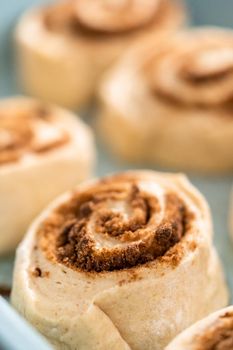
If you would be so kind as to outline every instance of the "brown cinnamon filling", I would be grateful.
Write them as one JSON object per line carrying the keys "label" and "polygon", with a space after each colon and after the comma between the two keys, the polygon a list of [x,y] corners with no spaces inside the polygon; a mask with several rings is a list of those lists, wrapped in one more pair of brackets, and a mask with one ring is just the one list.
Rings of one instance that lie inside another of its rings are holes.
{"label": "brown cinnamon filling", "polygon": [[[47,29],[53,32],[61,32],[76,36],[78,35],[98,39],[106,38],[130,33],[152,25],[156,22],[159,27],[163,21],[168,9],[169,5],[167,0],[159,1],[159,3],[156,7],[154,13],[150,14],[148,21],[142,23],[131,27],[124,26],[122,23],[122,29],[115,29],[110,27],[107,29],[101,26],[95,27],[85,22],[79,18],[75,9],[75,1],[70,1],[54,6],[50,6],[43,10],[43,18],[45,26]],[[131,5],[127,1],[127,5],[124,6],[124,15],[127,10],[129,13],[129,18],[133,17],[132,16],[131,11],[129,11]],[[101,6],[105,5],[107,9],[107,4],[98,5]],[[112,9],[111,8],[110,3],[108,8]],[[91,20],[88,21],[91,23]]]}
{"label": "brown cinnamon filling", "polygon": [[57,128],[53,123],[53,119],[49,111],[40,106],[29,113],[29,112],[22,113],[16,116],[8,115],[4,110],[0,116],[0,165],[3,164],[15,162],[19,160],[26,153],[45,153],[63,145],[70,139],[65,131]]}
{"label": "brown cinnamon filling", "polygon": [[70,267],[81,269],[87,271],[109,271],[127,268],[146,263],[162,256],[182,238],[188,228],[187,212],[183,201],[173,193],[165,194],[164,208],[160,207],[159,201],[153,196],[139,189],[133,180],[125,183],[113,182],[108,184],[100,183],[95,187],[72,198],[69,203],[58,208],[42,226],[39,232],[39,238],[41,246],[49,258],[54,259]]}
{"label": "brown cinnamon filling", "polygon": [[150,59],[143,66],[143,71],[150,86],[152,95],[156,96],[158,99],[181,108],[188,108],[199,107],[207,109],[215,107],[221,110],[232,110],[233,94],[232,86],[233,74],[233,36],[220,32],[217,33],[213,32],[211,38],[211,31],[207,39],[207,33],[203,32],[201,36],[199,32],[194,31],[183,35],[179,35],[172,37],[168,43],[164,42],[161,45],[160,52],[157,47],[153,58],[150,54]]}
{"label": "brown cinnamon filling", "polygon": [[185,65],[182,72],[181,70],[181,77],[189,82],[193,84],[203,84],[216,83],[221,80],[224,80],[228,75],[233,73],[233,68],[231,67],[227,68],[223,67],[222,69],[216,70],[212,72],[207,72],[209,71],[198,73],[200,72],[195,72],[194,68],[192,71],[192,67],[186,68]]}
{"label": "brown cinnamon filling", "polygon": [[233,348],[233,314],[228,312],[227,313],[219,318],[208,330],[204,335],[197,336],[196,341],[197,341],[197,345],[194,350],[232,350]]}
{"label": "brown cinnamon filling", "polygon": [[[183,101],[177,97],[173,95],[168,92],[161,90],[155,90],[155,88],[152,92],[152,95],[157,97],[162,102],[166,104],[172,105],[173,107],[183,109],[183,108],[188,109],[199,108],[200,110],[207,111],[214,107],[212,106],[207,104],[205,101],[201,102],[190,103]],[[233,104],[233,96],[228,98],[228,100],[223,103],[220,104],[215,106],[215,110],[217,110],[220,117],[221,116],[227,116],[231,117],[232,116]]]}

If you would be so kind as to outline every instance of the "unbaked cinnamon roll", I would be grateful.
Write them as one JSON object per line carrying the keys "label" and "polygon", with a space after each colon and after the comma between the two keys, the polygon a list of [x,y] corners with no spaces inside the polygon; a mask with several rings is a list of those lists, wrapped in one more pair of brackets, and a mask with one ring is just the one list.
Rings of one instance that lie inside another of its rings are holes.
{"label": "unbaked cinnamon roll", "polygon": [[233,171],[233,103],[233,32],[215,28],[203,28],[173,33],[169,40],[165,40],[155,43],[152,38],[132,49],[108,75],[102,85],[100,93],[102,104],[100,127],[103,137],[117,155],[125,159],[135,162],[142,162],[155,163],[162,166],[209,173]]}
{"label": "unbaked cinnamon roll", "polygon": [[167,350],[233,350],[233,306],[231,306],[216,312],[212,314],[206,318],[198,322],[186,330],[176,337],[166,349]]}
{"label": "unbaked cinnamon roll", "polygon": [[67,190],[88,176],[92,168],[94,159],[94,146],[91,131],[77,118],[69,112],[58,108],[25,98],[6,99],[0,102],[0,227],[0,254],[5,253],[15,248],[32,219],[41,211],[43,207],[57,195]]}
{"label": "unbaked cinnamon roll", "polygon": [[115,175],[80,185],[76,190],[62,196],[51,205],[35,220],[17,251],[12,297],[12,301],[17,310],[42,332],[57,349],[144,349],[162,350],[174,336],[194,322],[215,310],[227,304],[228,295],[218,257],[212,243],[212,230],[208,207],[202,196],[194,189],[185,176],[143,171],[137,171]]}
{"label": "unbaked cinnamon roll", "polygon": [[88,0],[66,0],[47,7],[30,11],[22,17],[16,30],[16,38],[18,50],[18,64],[20,79],[27,92],[38,97],[73,108],[77,108],[88,102],[95,92],[96,86],[103,71],[113,63],[132,42],[139,41],[148,33],[153,34],[155,42],[160,32],[173,30],[177,28],[183,23],[185,15],[179,0],[109,0],[104,1]]}

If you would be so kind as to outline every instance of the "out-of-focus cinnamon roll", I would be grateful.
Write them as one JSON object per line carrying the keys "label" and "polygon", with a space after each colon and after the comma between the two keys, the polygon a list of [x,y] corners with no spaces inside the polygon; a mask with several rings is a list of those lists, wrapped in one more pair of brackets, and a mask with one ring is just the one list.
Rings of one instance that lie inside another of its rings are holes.
{"label": "out-of-focus cinnamon roll", "polygon": [[93,97],[99,79],[104,70],[114,62],[130,44],[141,39],[149,33],[154,35],[154,41],[161,31],[174,30],[184,22],[185,12],[179,0],[109,0],[105,1],[87,0],[66,0],[48,7],[30,11],[22,17],[16,30],[16,38],[18,50],[18,66],[20,78],[27,92],[38,97],[73,108],[77,108],[86,103]]}
{"label": "out-of-focus cinnamon roll", "polygon": [[92,168],[94,159],[94,147],[91,133],[87,127],[72,114],[64,110],[37,101],[24,98],[17,98],[0,101],[0,219],[0,254],[7,252],[14,249],[31,221],[47,203],[60,193],[70,188],[88,176]]}
{"label": "out-of-focus cinnamon roll", "polygon": [[215,310],[227,304],[227,292],[218,258],[212,243],[212,230],[208,207],[204,199],[192,186],[184,176],[143,171],[136,171],[116,175],[80,185],[76,190],[59,198],[35,220],[17,251],[12,298],[13,306],[43,333],[56,348],[83,349],[145,349],[162,350],[174,336],[194,322]]}
{"label": "out-of-focus cinnamon roll", "polygon": [[214,313],[190,327],[177,336],[165,350],[233,350],[233,306],[231,306]]}
{"label": "out-of-focus cinnamon roll", "polygon": [[232,153],[233,149],[233,31],[214,28],[203,28],[173,33],[169,40],[165,40],[155,43],[152,38],[132,49],[109,74],[104,81],[100,92],[103,108],[100,121],[103,137],[112,148],[115,153],[128,160],[153,163],[157,163],[163,166],[211,173],[233,171]]}

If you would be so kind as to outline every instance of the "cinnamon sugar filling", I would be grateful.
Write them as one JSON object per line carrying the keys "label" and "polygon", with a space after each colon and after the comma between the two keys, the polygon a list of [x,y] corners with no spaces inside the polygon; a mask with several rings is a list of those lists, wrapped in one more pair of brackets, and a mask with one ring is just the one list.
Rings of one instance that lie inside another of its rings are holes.
{"label": "cinnamon sugar filling", "polygon": [[37,107],[29,113],[28,111],[16,116],[7,115],[5,111],[0,114],[0,165],[3,164],[15,162],[21,159],[21,157],[27,153],[36,154],[45,153],[63,145],[68,142],[69,138],[68,134],[60,128],[57,128],[53,123],[53,119],[49,111],[41,107]]}
{"label": "cinnamon sugar filling", "polygon": [[222,316],[215,322],[213,324],[203,335],[197,336],[196,340],[197,344],[195,350],[233,350],[233,313],[228,312]]}
{"label": "cinnamon sugar filling", "polygon": [[[126,34],[148,27],[152,25],[156,22],[158,26],[162,23],[166,15],[169,5],[167,0],[159,0],[159,4],[155,8],[154,14],[149,17],[148,21],[139,24],[132,27],[126,27],[122,24],[121,29],[108,28],[94,27],[88,23],[85,22],[80,19],[76,12],[74,2],[68,1],[65,3],[54,6],[48,7],[42,11],[43,20],[44,24],[47,29],[52,32],[61,32],[76,36],[78,35],[82,36],[99,38],[104,38]],[[125,8],[129,13],[129,16],[132,16],[131,11],[129,11],[130,5],[129,3]]]}
{"label": "cinnamon sugar filling", "polygon": [[129,268],[146,263],[162,256],[172,247],[181,240],[188,228],[191,218],[187,216],[187,211],[183,202],[175,193],[166,193],[162,207],[157,198],[139,189],[135,183],[129,181],[123,184],[119,183],[106,184],[100,183],[96,187],[75,196],[66,204],[58,208],[43,224],[38,233],[39,243],[48,258],[64,264],[70,267],[88,271],[109,271]]}
{"label": "cinnamon sugar filling", "polygon": [[220,34],[222,35],[209,34],[208,39],[206,33],[201,36],[198,34],[192,33],[185,36],[171,38],[170,43],[162,42],[159,54],[157,47],[155,55],[144,63],[142,73],[146,78],[146,84],[148,83],[152,95],[163,102],[181,107],[188,108],[198,107],[206,109],[215,108],[232,110],[233,104],[233,92],[232,88],[233,74],[233,36]]}
{"label": "cinnamon sugar filling", "polygon": [[[158,88],[159,89],[153,89],[152,91],[152,95],[159,99],[162,103],[168,104],[174,107],[182,109],[191,109],[195,108],[200,109],[206,111],[213,109],[212,105],[209,105],[205,102],[191,102],[183,101],[179,98],[178,97],[173,95],[166,91]],[[225,116],[228,115],[231,117],[231,115],[233,108],[233,94],[232,97],[230,97],[225,101],[220,104],[215,104],[217,105],[213,108],[218,111],[221,116],[221,111]],[[228,112],[230,113],[225,114],[223,113]]]}

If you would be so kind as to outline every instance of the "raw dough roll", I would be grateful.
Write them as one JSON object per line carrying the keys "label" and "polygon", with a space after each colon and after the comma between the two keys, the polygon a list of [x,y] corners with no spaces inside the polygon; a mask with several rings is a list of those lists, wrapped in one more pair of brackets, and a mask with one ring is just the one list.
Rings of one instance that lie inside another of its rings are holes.
{"label": "raw dough roll", "polygon": [[177,28],[184,22],[185,12],[179,0],[111,0],[104,1],[88,0],[66,0],[47,7],[31,10],[22,17],[16,29],[16,39],[18,51],[18,67],[20,79],[27,92],[43,99],[58,103],[67,107],[76,108],[88,102],[93,95],[100,77],[104,70],[127,49],[132,42],[139,41],[147,34],[153,34],[154,38],[162,31],[173,30]]}
{"label": "raw dough roll", "polygon": [[32,219],[57,195],[71,188],[80,181],[88,177],[93,166],[94,156],[94,147],[91,131],[77,118],[69,112],[34,100],[23,98],[13,98],[0,101],[0,221],[0,254],[8,252],[14,249],[25,232]]}
{"label": "raw dough roll", "polygon": [[233,112],[232,108],[233,94],[233,31],[214,28],[192,29],[171,34],[170,38],[155,43],[153,38],[140,43],[130,51],[112,71],[108,74],[101,87],[100,92],[102,107],[100,122],[100,129],[106,142],[119,157],[135,162],[145,162],[178,169],[212,173],[224,172],[233,170]]}
{"label": "raw dough roll", "polygon": [[186,330],[176,337],[166,349],[167,350],[233,350],[233,306],[231,306],[216,312],[210,315],[206,318],[198,322]]}
{"label": "raw dough roll", "polygon": [[162,350],[173,337],[191,324],[215,310],[226,305],[228,297],[218,257],[212,243],[212,230],[208,207],[202,196],[194,189],[185,176],[144,171],[123,173],[80,185],[77,189],[60,197],[35,220],[17,251],[12,297],[13,305],[58,349],[106,349]]}

